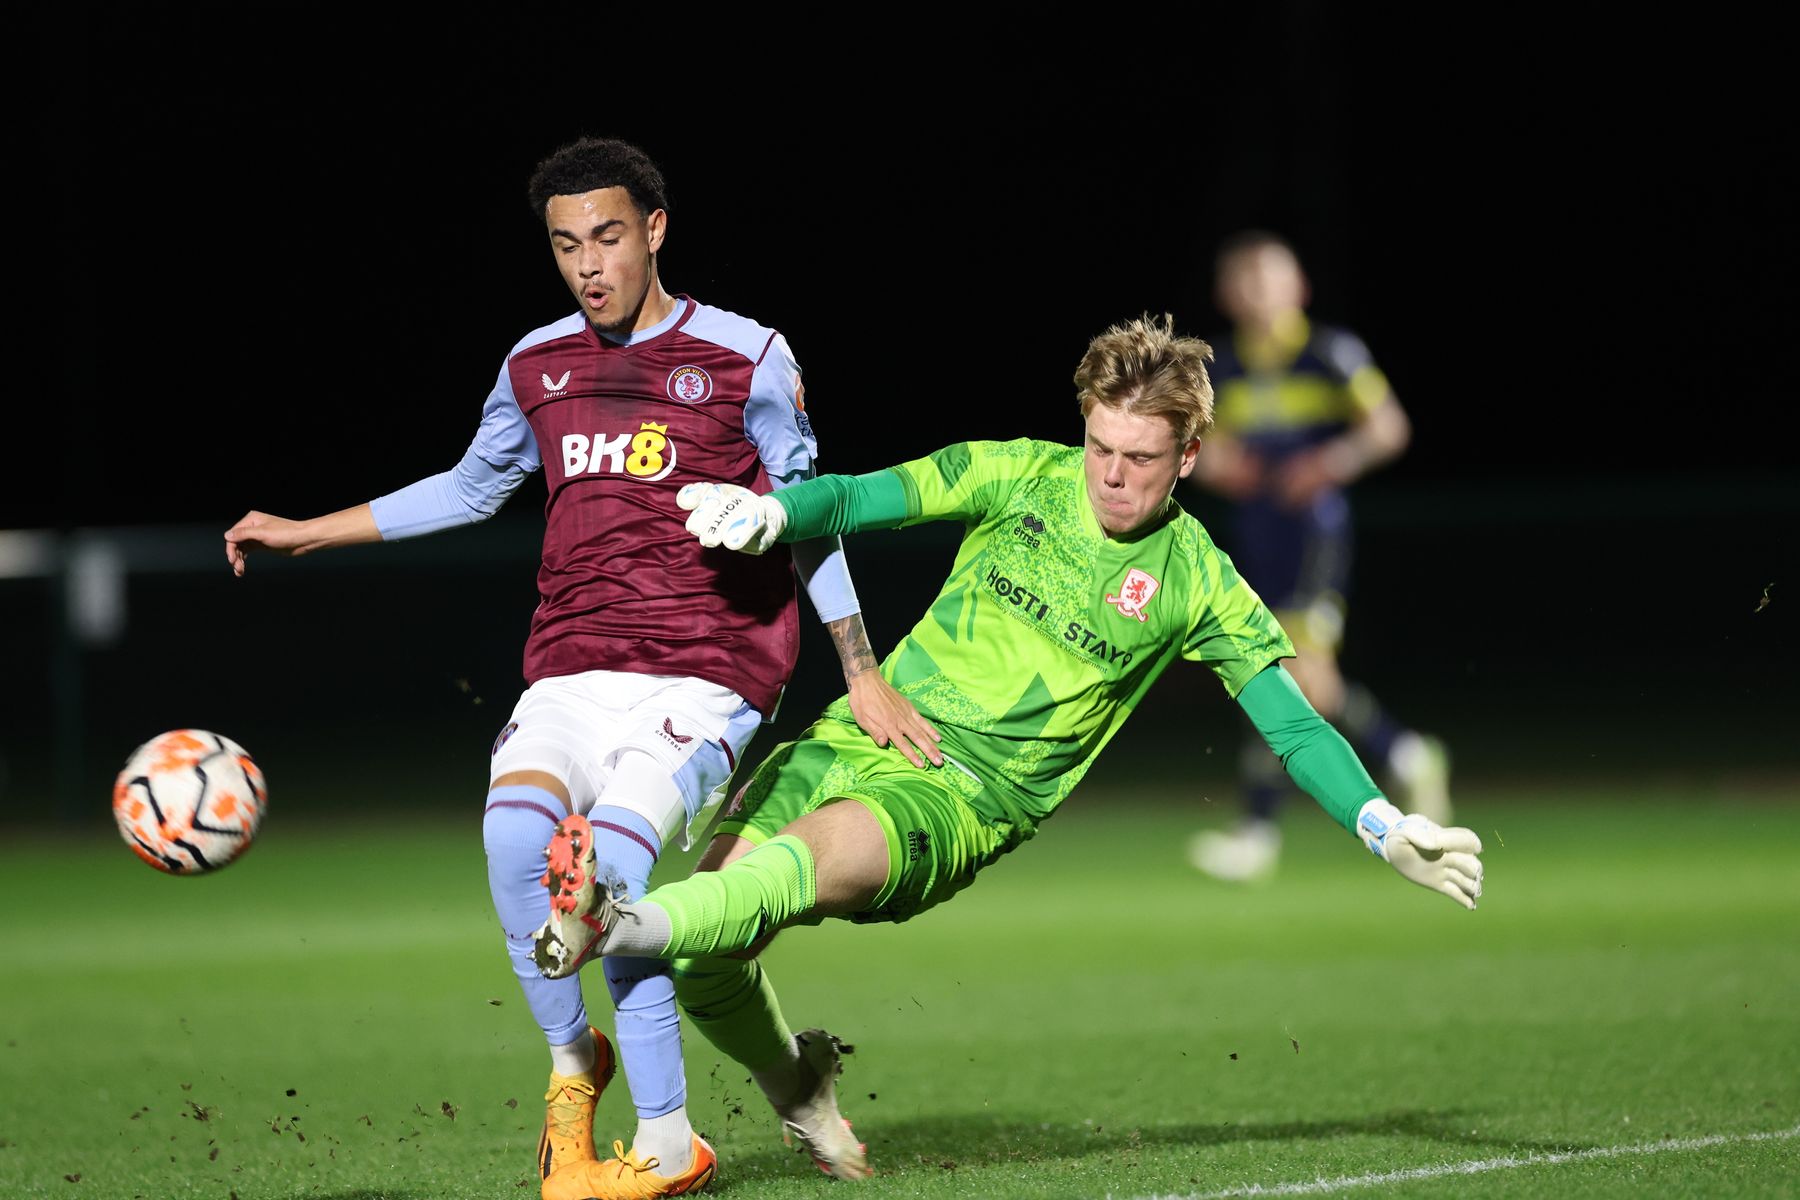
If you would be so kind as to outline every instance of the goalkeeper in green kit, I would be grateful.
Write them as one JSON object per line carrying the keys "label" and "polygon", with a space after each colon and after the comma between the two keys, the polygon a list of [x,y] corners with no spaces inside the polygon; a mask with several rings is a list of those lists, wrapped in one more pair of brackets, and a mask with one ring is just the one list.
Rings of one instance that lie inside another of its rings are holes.
{"label": "goalkeeper in green kit", "polygon": [[778,929],[836,917],[858,922],[905,921],[952,897],[990,864],[1025,843],[1068,796],[1159,675],[1180,658],[1207,664],[1295,779],[1332,816],[1403,876],[1472,910],[1482,891],[1481,843],[1473,832],[1402,813],[1384,797],[1342,736],[1312,709],[1280,662],[1295,653],[1287,635],[1201,525],[1171,498],[1176,482],[1189,474],[1213,414],[1208,345],[1148,316],[1112,327],[1091,341],[1074,376],[1086,433],[1079,447],[1027,440],[956,443],[918,460],[861,476],[826,475],[765,496],[727,484],[691,484],[678,495],[688,530],[718,552],[760,554],[776,543],[954,519],[966,529],[952,568],[933,605],[878,669],[930,722],[937,740],[917,767],[912,747],[873,745],[840,698],[796,740],[777,746],[730,802],[694,875],[621,903],[595,882],[591,832],[580,815],[564,819],[548,847],[552,917],[538,932],[534,957],[545,976],[563,977],[605,954],[672,959],[680,1004],[716,1046],[748,1068],[784,1123],[824,1170],[845,1179],[867,1176],[866,1155],[835,1106],[840,1043],[819,1029],[791,1035],[756,953]]}

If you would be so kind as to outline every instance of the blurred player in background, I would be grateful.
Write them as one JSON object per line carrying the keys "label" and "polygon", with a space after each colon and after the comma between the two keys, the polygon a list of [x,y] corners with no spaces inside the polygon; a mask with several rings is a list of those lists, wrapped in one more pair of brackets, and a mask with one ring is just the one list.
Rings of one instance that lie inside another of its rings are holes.
{"label": "blurred player in background", "polygon": [[544,1200],[676,1195],[702,1188],[714,1175],[716,1156],[688,1121],[678,1013],[668,964],[635,957],[608,962],[604,973],[616,1012],[616,1034],[638,1118],[632,1149],[601,1163],[593,1146],[594,1107],[615,1066],[611,1043],[588,1020],[578,979],[545,979],[532,962],[530,934],[550,916],[544,848],[561,818],[582,814],[606,885],[640,897],[660,851],[709,812],[760,724],[772,719],[798,650],[795,570],[840,652],[855,718],[876,740],[917,762],[937,761],[933,731],[879,674],[837,537],[819,536],[765,559],[704,550],[685,529],[673,498],[685,482],[723,479],[760,493],[811,477],[817,452],[796,362],[783,336],[746,318],[665,291],[657,267],[669,220],[662,172],[640,149],[618,140],[580,139],[540,162],[529,184],[529,203],[580,311],[525,336],[505,357],[471,446],[455,468],[353,508],[300,522],[251,511],[225,533],[227,559],[240,576],[251,550],[298,554],[343,545],[413,537],[488,519],[533,470],[544,469],[549,491],[537,606],[523,656],[527,687],[493,745],[483,832],[490,888],[516,974],[549,1044],[552,1071],[538,1158]]}
{"label": "blurred player in background", "polygon": [[[1203,441],[1192,480],[1230,501],[1229,543],[1233,560],[1292,637],[1297,654],[1289,669],[1314,708],[1341,731],[1393,788],[1403,807],[1444,824],[1451,819],[1447,753],[1440,740],[1399,725],[1364,685],[1343,678],[1337,661],[1344,625],[1353,540],[1346,486],[1403,453],[1411,437],[1408,416],[1362,342],[1352,333],[1308,320],[1309,283],[1291,245],[1268,231],[1245,231],[1226,240],[1216,257],[1216,303],[1234,327],[1220,342],[1212,376],[1218,397],[1213,432]],[[1239,757],[1246,814],[1234,828],[1199,832],[1189,846],[1192,864],[1220,880],[1243,881],[1264,877],[1277,866],[1280,846],[1278,811],[1292,789],[1287,773],[1251,729]]]}
{"label": "blurred player in background", "polygon": [[[568,976],[594,953],[674,958],[681,1005],[717,1047],[747,1067],[788,1129],[832,1175],[865,1177],[867,1156],[840,1116],[835,1090],[841,1044],[818,1029],[793,1039],[756,953],[782,926],[838,917],[861,923],[906,921],[954,897],[984,868],[1024,844],[1063,803],[1154,682],[1178,658],[1206,664],[1319,805],[1404,876],[1471,909],[1482,892],[1478,837],[1399,810],[1384,797],[1343,737],[1313,710],[1282,665],[1294,648],[1273,615],[1172,492],[1193,467],[1213,408],[1203,340],[1175,335],[1171,322],[1140,319],[1111,328],[1090,343],[1074,376],[1086,430],[1081,447],[1032,441],[966,442],[867,476],[827,475],[765,497],[728,484],[698,484],[678,496],[701,543],[759,554],[777,543],[947,519],[965,527],[954,564],[937,598],[881,669],[940,731],[942,766],[922,768],[860,736],[847,704],[837,701],[798,738],[775,748],[730,803],[694,875],[621,906],[594,885],[587,823],[573,816],[559,826],[550,855],[575,867],[549,884],[556,896],[534,956],[547,975]],[[1097,888],[1092,927],[1069,930],[1072,955],[1105,954],[1108,925],[1136,919],[1128,884]]]}

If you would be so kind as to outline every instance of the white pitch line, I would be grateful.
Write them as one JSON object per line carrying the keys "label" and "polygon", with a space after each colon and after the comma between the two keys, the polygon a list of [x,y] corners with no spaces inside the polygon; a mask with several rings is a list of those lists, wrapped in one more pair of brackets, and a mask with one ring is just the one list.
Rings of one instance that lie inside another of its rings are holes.
{"label": "white pitch line", "polygon": [[1800,1136],[1800,1125],[1786,1130],[1743,1134],[1724,1134],[1564,1152],[1536,1153],[1390,1171],[1274,1185],[1251,1185],[1206,1193],[1164,1194],[1142,1197],[1137,1200],[1230,1200],[1241,1197],[1316,1195],[1380,1185],[1420,1181],[1533,1166],[1556,1165],[1611,1158],[1697,1150],[1723,1145],[1791,1139]]}

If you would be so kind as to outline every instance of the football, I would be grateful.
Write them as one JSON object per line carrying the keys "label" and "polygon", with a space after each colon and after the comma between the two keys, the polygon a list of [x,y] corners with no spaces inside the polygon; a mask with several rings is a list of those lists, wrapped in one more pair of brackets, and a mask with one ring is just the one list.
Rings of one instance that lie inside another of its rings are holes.
{"label": "football", "polygon": [[136,748],[116,778],[112,807],[121,838],[145,863],[169,874],[191,875],[217,871],[242,856],[254,840],[267,807],[267,790],[262,770],[240,745],[228,738],[200,729],[181,729],[163,733]]}

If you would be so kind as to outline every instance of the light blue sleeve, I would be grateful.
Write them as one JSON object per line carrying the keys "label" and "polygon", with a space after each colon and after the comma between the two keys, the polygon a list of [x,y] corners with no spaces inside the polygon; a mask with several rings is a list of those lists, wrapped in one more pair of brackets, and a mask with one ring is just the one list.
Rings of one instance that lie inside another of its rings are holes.
{"label": "light blue sleeve", "polygon": [[800,471],[810,472],[817,457],[817,446],[810,421],[804,410],[804,391],[800,369],[784,337],[776,332],[753,374],[744,412],[745,432],[771,479],[793,480]]}
{"label": "light blue sleeve", "polygon": [[[804,393],[800,369],[784,337],[777,333],[753,374],[745,412],[746,436],[755,448],[775,490],[814,476],[818,445],[804,407]],[[821,622],[828,623],[860,612],[860,604],[851,579],[840,538],[832,536],[792,544],[792,552],[797,573]]]}
{"label": "light blue sleeve", "polygon": [[840,539],[834,535],[791,544],[791,550],[797,573],[822,623],[828,623],[860,612],[860,604],[851,580]]}
{"label": "light blue sleeve", "polygon": [[504,364],[485,404],[482,422],[468,450],[455,467],[370,501],[371,511],[383,539],[389,542],[483,521],[495,514],[529,474],[540,466],[535,438],[513,395],[508,368]]}

